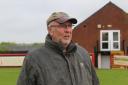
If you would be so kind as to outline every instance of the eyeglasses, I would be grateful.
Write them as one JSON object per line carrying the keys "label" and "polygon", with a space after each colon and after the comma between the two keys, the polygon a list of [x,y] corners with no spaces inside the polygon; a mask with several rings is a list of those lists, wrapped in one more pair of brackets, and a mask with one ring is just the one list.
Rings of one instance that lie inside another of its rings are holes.
{"label": "eyeglasses", "polygon": [[71,28],[75,25],[71,24],[68,25],[64,24],[61,24],[57,25],[52,25],[49,27],[53,27],[62,28]]}

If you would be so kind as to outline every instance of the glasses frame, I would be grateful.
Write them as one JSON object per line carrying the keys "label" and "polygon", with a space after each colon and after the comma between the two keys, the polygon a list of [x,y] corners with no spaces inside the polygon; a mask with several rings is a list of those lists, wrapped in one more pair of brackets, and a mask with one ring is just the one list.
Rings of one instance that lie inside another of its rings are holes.
{"label": "glasses frame", "polygon": [[63,24],[59,24],[57,25],[51,25],[48,27],[52,27],[63,28],[67,29],[68,28],[73,28],[74,25],[72,24],[67,24],[69,25]]}

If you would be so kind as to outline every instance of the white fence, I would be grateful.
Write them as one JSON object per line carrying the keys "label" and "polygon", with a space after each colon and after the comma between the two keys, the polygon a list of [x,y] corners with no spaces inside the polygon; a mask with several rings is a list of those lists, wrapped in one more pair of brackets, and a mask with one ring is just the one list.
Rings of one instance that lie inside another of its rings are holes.
{"label": "white fence", "polygon": [[128,56],[118,55],[114,55],[114,64],[117,65],[128,66]]}
{"label": "white fence", "polygon": [[25,55],[16,55],[18,56],[14,55],[0,55],[0,66],[22,66]]}

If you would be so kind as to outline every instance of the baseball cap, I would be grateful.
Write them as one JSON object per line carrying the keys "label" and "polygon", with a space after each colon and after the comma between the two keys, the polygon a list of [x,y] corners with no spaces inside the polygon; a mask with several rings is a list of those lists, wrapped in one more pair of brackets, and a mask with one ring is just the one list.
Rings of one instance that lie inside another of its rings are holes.
{"label": "baseball cap", "polygon": [[70,17],[69,15],[63,12],[55,12],[51,14],[47,20],[47,24],[48,26],[50,22],[55,21],[62,24],[63,23],[67,21],[69,21],[73,24],[76,24],[77,23],[77,19],[75,18]]}

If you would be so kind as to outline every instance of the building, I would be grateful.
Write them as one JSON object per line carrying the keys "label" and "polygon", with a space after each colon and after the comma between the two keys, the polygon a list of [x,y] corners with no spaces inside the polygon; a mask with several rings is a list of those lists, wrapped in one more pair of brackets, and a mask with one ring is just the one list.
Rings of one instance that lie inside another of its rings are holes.
{"label": "building", "polygon": [[119,52],[123,52],[124,54],[128,54],[128,19],[128,14],[116,5],[111,2],[107,3],[107,4],[92,15],[76,26],[73,31],[73,41],[76,42],[85,48],[91,53],[95,53],[95,57],[96,61],[95,66],[97,67],[99,62],[98,59],[99,59],[98,55],[100,54],[101,56],[101,60],[100,58],[101,62],[102,60],[101,65],[104,65],[100,67],[103,68],[110,68],[111,66],[111,61],[110,54],[114,52],[113,51]]}

